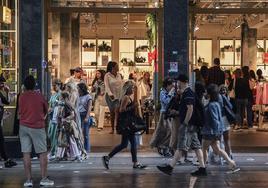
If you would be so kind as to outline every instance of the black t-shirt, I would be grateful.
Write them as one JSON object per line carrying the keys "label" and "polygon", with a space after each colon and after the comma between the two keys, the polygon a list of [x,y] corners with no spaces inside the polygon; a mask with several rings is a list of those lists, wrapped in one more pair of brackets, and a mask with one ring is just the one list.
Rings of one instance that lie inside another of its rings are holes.
{"label": "black t-shirt", "polygon": [[251,92],[249,84],[249,80],[245,78],[239,78],[236,80],[235,87],[235,95],[237,99],[250,99],[251,95]]}
{"label": "black t-shirt", "polygon": [[[179,111],[179,115],[181,123],[183,123],[186,117],[187,111],[188,110],[187,105],[193,105],[193,109],[194,108],[195,100],[195,95],[193,91],[188,87],[188,89],[187,87],[183,93],[182,93],[180,102]],[[189,124],[193,124],[194,123],[193,114],[192,117],[190,119]]]}

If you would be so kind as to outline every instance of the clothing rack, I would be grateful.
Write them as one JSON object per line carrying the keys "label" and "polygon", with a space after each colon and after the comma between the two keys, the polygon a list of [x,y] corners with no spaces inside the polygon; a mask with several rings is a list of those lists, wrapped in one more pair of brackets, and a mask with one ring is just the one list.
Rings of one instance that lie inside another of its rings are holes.
{"label": "clothing rack", "polygon": [[259,123],[258,121],[259,126],[257,130],[260,131],[267,131],[268,133],[268,121],[266,124],[264,121],[264,113],[268,111],[268,81],[265,81],[258,84],[260,85],[257,85],[256,104],[257,106],[258,104],[259,118]]}

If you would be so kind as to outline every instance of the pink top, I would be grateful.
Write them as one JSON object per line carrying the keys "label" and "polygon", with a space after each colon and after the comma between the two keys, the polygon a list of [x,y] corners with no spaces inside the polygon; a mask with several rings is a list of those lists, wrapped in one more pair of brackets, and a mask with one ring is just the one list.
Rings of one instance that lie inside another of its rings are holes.
{"label": "pink top", "polygon": [[36,91],[27,91],[23,93],[22,93],[19,98],[19,108],[20,124],[27,127],[36,129],[45,128],[45,117],[48,111],[48,105],[45,99],[42,95],[42,94]]}

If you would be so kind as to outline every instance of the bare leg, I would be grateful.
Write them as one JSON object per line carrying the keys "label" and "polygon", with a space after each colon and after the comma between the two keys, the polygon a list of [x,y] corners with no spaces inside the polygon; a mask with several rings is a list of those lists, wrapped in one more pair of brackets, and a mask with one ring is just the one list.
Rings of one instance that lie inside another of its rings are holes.
{"label": "bare leg", "polygon": [[230,137],[230,131],[227,131],[223,133],[224,143],[225,147],[225,151],[228,155],[230,158],[231,154],[231,150]]}
{"label": "bare leg", "polygon": [[203,157],[203,153],[201,149],[196,149],[198,150],[195,150],[196,155],[199,162],[199,166],[203,168],[205,168],[204,158]]}
{"label": "bare leg", "polygon": [[176,163],[181,159],[182,155],[182,151],[180,150],[176,150],[176,151],[172,160],[170,163],[171,168],[172,167],[175,167]]}
{"label": "bare leg", "polygon": [[31,154],[29,153],[23,153],[23,156],[24,168],[27,179],[27,180],[31,180],[32,176],[31,171]]}
{"label": "bare leg", "polygon": [[212,142],[208,140],[204,140],[202,141],[202,145],[203,155],[204,163],[206,163],[208,158],[208,149],[211,143]]}
{"label": "bare leg", "polygon": [[43,153],[42,152],[39,156],[40,163],[41,173],[42,178],[46,178],[47,176],[47,152]]}
{"label": "bare leg", "polygon": [[234,166],[235,164],[235,163],[227,154],[224,150],[220,148],[219,143],[220,145],[219,141],[213,141],[211,145],[213,149],[214,152],[222,157],[227,161],[230,166]]}

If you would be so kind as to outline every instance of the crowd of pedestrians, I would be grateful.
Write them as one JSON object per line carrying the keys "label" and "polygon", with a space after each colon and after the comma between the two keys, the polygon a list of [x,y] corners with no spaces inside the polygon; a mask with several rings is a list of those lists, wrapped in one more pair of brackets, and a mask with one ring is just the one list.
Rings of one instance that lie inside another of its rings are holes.
{"label": "crowd of pedestrians", "polygon": [[[42,177],[39,185],[53,185],[54,181],[50,180],[47,175],[47,161],[54,161],[58,162],[64,160],[77,161],[81,162],[87,158],[90,151],[90,129],[94,122],[91,112],[94,111],[95,123],[100,132],[103,128],[103,123],[105,107],[108,106],[110,112],[111,134],[117,133],[121,135],[121,143],[112,150],[109,154],[102,157],[104,168],[109,169],[109,162],[117,153],[126,148],[130,144],[131,155],[134,169],[143,169],[147,166],[139,163],[137,157],[137,133],[130,130],[135,117],[144,117],[143,105],[151,95],[152,85],[150,79],[150,73],[145,72],[142,78],[138,79],[136,73],[130,73],[128,81],[124,81],[123,77],[119,72],[119,65],[115,62],[108,62],[107,71],[97,70],[90,90],[83,77],[83,71],[80,67],[70,70],[71,75],[64,83],[58,79],[52,80],[53,91],[48,103],[39,91],[35,89],[36,84],[33,76],[26,77],[23,84],[23,88],[18,99],[18,118],[20,126],[19,133],[26,177],[25,187],[33,186],[31,168],[31,159],[32,147],[39,157]],[[261,70],[257,70],[257,75],[246,66],[234,71],[221,71],[220,61],[217,57],[212,68],[204,67],[194,70],[197,79],[192,87],[189,83],[188,76],[181,74],[176,79],[166,78],[160,91],[160,102],[161,106],[159,120],[150,142],[150,146],[157,149],[159,154],[172,158],[169,164],[157,166],[159,170],[167,174],[172,174],[174,167],[183,159],[188,162],[187,155],[190,150],[195,152],[199,167],[197,171],[190,173],[195,176],[206,176],[209,155],[211,150],[222,158],[229,166],[231,174],[240,170],[233,158],[231,148],[230,133],[231,125],[236,130],[244,128],[252,128],[255,117],[252,109],[255,99],[255,89],[257,84],[264,81]],[[4,84],[4,80],[0,76],[0,121],[2,121],[4,110],[3,105],[9,104],[10,100],[8,87]],[[0,125],[0,148],[1,156],[5,161],[5,167],[14,167],[17,163],[8,158],[5,152],[2,127]],[[48,128],[46,131],[46,120],[48,120]],[[247,120],[246,127],[244,122],[245,116]]]}

